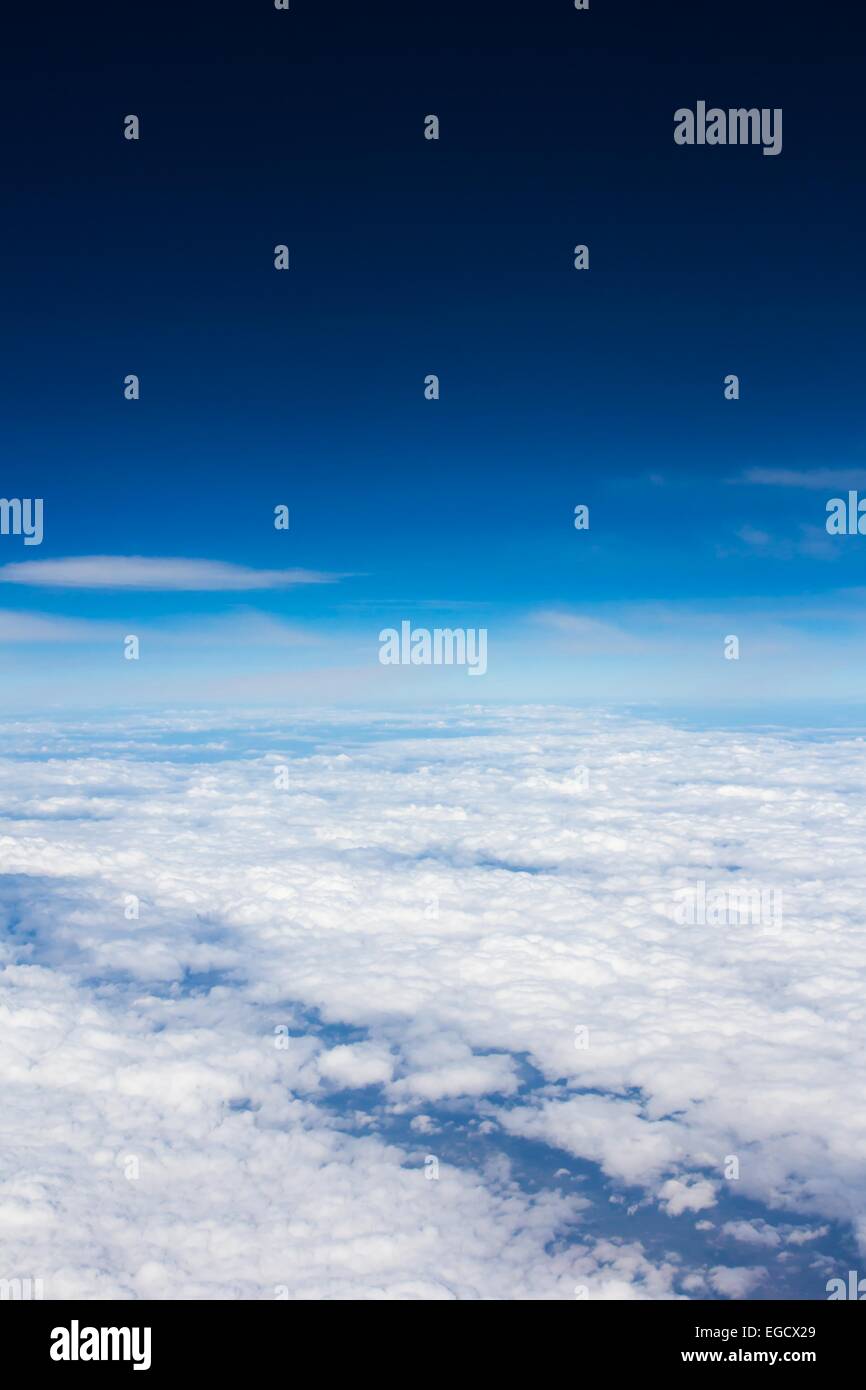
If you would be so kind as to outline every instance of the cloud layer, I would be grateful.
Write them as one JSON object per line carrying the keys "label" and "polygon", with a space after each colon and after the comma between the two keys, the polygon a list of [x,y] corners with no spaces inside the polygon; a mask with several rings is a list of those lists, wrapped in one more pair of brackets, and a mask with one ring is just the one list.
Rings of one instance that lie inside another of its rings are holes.
{"label": "cloud layer", "polygon": [[[44,1277],[50,1296],[114,1297],[611,1298],[773,1294],[785,1260],[801,1259],[823,1297],[828,1226],[862,1231],[866,1192],[862,984],[866,751],[862,740],[689,732],[643,722],[538,709],[459,713],[410,732],[385,719],[326,728],[254,717],[169,716],[75,727],[21,721],[5,730],[0,1066],[4,1093],[0,1228],[8,1277]],[[684,921],[681,905],[703,882],[707,901],[741,888],[778,891],[784,910],[762,920]],[[595,1186],[535,1187],[517,1179],[508,1156],[513,1143],[541,1146],[561,1172],[598,1174]],[[458,1113],[466,1132],[489,1136],[481,1165],[443,1150],[446,1121]],[[656,1215],[666,1240],[653,1250],[612,1219],[620,1204]],[[732,1202],[759,1204],[762,1217],[727,1219]]]}

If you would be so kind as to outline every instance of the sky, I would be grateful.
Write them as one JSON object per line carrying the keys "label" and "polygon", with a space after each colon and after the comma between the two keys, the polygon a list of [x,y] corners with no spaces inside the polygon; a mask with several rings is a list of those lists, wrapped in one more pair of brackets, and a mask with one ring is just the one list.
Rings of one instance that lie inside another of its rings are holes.
{"label": "sky", "polygon": [[[815,1299],[862,1266],[866,1249],[863,1088],[864,536],[828,533],[827,501],[866,488],[862,280],[862,27],[804,4],[493,3],[375,4],[243,4],[47,7],[12,21],[0,52],[4,184],[3,519],[21,499],[42,499],[41,537],[0,533],[0,1279],[41,1279],[48,1298],[436,1299]],[[782,111],[782,149],[675,144],[675,112],[701,103]],[[465,636],[467,660],[384,663],[383,632],[420,641],[444,628]]]}
{"label": "sky", "polygon": [[[4,495],[44,498],[43,543],[0,535],[0,622],[8,708],[52,708],[63,703],[400,702],[466,698],[465,672],[381,670],[378,633],[401,622],[488,629],[487,698],[738,706],[782,718],[795,692],[811,704],[854,705],[862,684],[862,537],[826,534],[826,501],[865,483],[859,283],[862,168],[856,92],[863,34],[806,6],[730,4],[721,18],[682,4],[512,7],[482,2],[419,15],[401,6],[208,6],[204,17],[151,6],[117,26],[101,8],[12,32],[3,56],[7,221]],[[675,145],[673,112],[696,102],[783,108],[783,152]],[[186,560],[187,570],[153,568],[136,579],[110,559]],[[41,566],[101,556],[100,588],[83,587],[80,566]],[[140,664],[124,663],[122,638],[141,637]],[[727,635],[741,638],[740,664],[723,662]],[[139,115],[140,140],[122,138],[126,114]],[[589,246],[590,270],[572,268],[576,244]],[[123,398],[127,373],[140,376],[140,400]],[[290,270],[274,270],[275,245],[289,246]],[[440,140],[423,138],[427,114],[439,115]],[[424,399],[427,374],[440,377],[440,399]],[[727,374],[740,377],[740,399],[724,399]],[[274,506],[289,507],[289,529],[274,529]],[[195,570],[203,563],[242,567],[244,574]],[[589,529],[573,526],[578,504],[589,506]]]}

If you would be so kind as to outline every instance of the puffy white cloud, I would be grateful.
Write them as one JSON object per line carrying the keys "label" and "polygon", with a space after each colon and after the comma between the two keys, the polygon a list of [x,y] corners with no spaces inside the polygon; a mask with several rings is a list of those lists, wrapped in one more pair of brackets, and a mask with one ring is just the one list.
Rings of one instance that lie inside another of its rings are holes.
{"label": "puffy white cloud", "polygon": [[767,1274],[765,1267],[732,1267],[718,1266],[709,1271],[709,1282],[716,1292],[728,1298],[737,1299],[748,1298]]}
{"label": "puffy white cloud", "polygon": [[796,1246],[804,1245],[827,1235],[829,1226],[812,1227],[792,1226],[786,1223],[772,1225],[762,1219],[727,1221],[721,1227],[721,1235],[747,1244],[760,1245],[775,1249],[785,1244]]}
{"label": "puffy white cloud", "polygon": [[[781,734],[703,733],[570,711],[486,709],[431,721],[429,738],[381,718],[324,727],[252,714],[92,720],[86,729],[22,720],[8,727],[0,841],[5,929],[0,938],[0,1136],[10,1157],[0,1195],[5,1275],[45,1277],[51,1296],[271,1297],[278,1285],[294,1296],[574,1298],[580,1285],[593,1297],[669,1297],[710,1287],[718,1296],[743,1297],[766,1272],[672,1263],[621,1237],[600,1240],[581,1229],[588,1197],[525,1189],[503,1166],[441,1161],[436,1182],[423,1169],[447,1129],[437,1105],[479,1116],[488,1141],[527,1139],[576,1156],[678,1220],[735,1194],[777,1211],[863,1226],[866,1117],[851,1101],[865,1081],[862,999],[866,747],[858,738],[794,739]],[[700,882],[721,892],[744,880],[782,893],[781,921],[685,925],[676,895]],[[378,1087],[377,1110],[341,1111],[339,1091]],[[576,765],[590,770],[585,794],[572,792]],[[406,1116],[405,1137],[396,1142],[387,1124]],[[729,1156],[739,1158],[739,1180],[724,1180]],[[728,1223],[723,1234],[742,1240],[743,1223]],[[274,774],[288,763],[288,789]]]}
{"label": "puffy white cloud", "polygon": [[825,1226],[813,1228],[797,1227],[789,1229],[785,1235],[785,1239],[789,1244],[798,1245],[804,1244],[823,1237],[827,1234],[829,1228]]}
{"label": "puffy white cloud", "polygon": [[554,1193],[525,1197],[513,1184],[441,1164],[436,1182],[426,1180],[421,1153],[402,1151],[375,1138],[345,1134],[316,1102],[320,1069],[367,1082],[372,1055],[361,1048],[329,1049],[310,1036],[290,1036],[282,1047],[255,1030],[258,1014],[231,990],[217,987],[197,998],[87,990],[39,966],[11,966],[5,971],[1,1023],[5,1105],[0,1123],[9,1176],[0,1185],[4,1268],[44,1279],[47,1297],[572,1298],[578,1282],[603,1299],[620,1285],[633,1297],[671,1297],[674,1268],[650,1264],[636,1244],[609,1241],[547,1248],[575,1222],[576,1204]]}
{"label": "puffy white cloud", "polygon": [[621,1099],[602,1097],[590,1094],[559,1101],[543,1100],[540,1105],[503,1112],[499,1119],[504,1128],[525,1137],[539,1139],[599,1164],[606,1174],[625,1183],[655,1182],[663,1172],[676,1164],[680,1155],[675,1125],[668,1123],[650,1123],[643,1116],[637,1103]]}
{"label": "puffy white cloud", "polygon": [[392,1079],[394,1062],[390,1054],[384,1049],[370,1044],[363,1043],[352,1045],[338,1045],[319,1056],[318,1065],[320,1075],[341,1086],[354,1088],[386,1083]]}
{"label": "puffy white cloud", "polygon": [[475,1055],[467,1044],[452,1034],[409,1029],[401,1047],[405,1073],[390,1088],[390,1094],[397,1099],[428,1103],[458,1097],[478,1097],[493,1093],[512,1094],[518,1087],[518,1078],[514,1062],[510,1056],[501,1054]]}
{"label": "puffy white cloud", "polygon": [[777,1230],[765,1222],[743,1221],[733,1221],[724,1223],[721,1228],[721,1234],[743,1243],[767,1246],[771,1248],[782,1245],[782,1238]]}
{"label": "puffy white cloud", "polygon": [[688,1211],[699,1211],[716,1205],[716,1184],[705,1180],[683,1182],[677,1179],[670,1179],[661,1186],[658,1194],[664,1210],[671,1216],[676,1216]]}

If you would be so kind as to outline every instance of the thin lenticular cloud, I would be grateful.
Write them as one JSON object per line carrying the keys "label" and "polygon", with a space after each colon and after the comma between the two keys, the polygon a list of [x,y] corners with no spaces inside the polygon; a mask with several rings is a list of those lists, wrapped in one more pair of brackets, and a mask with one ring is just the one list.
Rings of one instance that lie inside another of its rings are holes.
{"label": "thin lenticular cloud", "polygon": [[0,567],[0,582],[31,586],[85,589],[130,589],[180,591],[241,591],[284,588],[297,585],[334,583],[340,576],[302,569],[278,570],[258,570],[227,562],[192,559],[131,556],[80,556],[60,559],[16,562]]}

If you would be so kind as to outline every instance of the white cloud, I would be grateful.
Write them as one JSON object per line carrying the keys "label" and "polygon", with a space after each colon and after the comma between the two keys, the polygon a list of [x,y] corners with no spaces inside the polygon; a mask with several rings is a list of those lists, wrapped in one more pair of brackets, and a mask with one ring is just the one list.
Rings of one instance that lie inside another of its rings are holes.
{"label": "white cloud", "polygon": [[541,1140],[599,1164],[606,1175],[629,1184],[642,1182],[653,1183],[663,1171],[675,1165],[678,1155],[675,1126],[664,1122],[651,1124],[642,1116],[640,1105],[629,1101],[592,1095],[585,1095],[565,1100],[544,1101],[537,1107],[516,1109],[502,1113],[500,1121],[509,1132]]}
{"label": "white cloud", "polygon": [[821,1238],[826,1235],[829,1229],[826,1225],[815,1228],[791,1228],[786,1232],[785,1237],[787,1243],[795,1245],[801,1245]]}
{"label": "white cloud", "polygon": [[777,1230],[763,1221],[749,1221],[743,1220],[723,1223],[720,1234],[744,1243],[765,1246],[773,1248],[782,1244],[782,1238]]}
{"label": "white cloud", "polygon": [[753,1291],[768,1275],[765,1267],[730,1267],[716,1266],[709,1273],[710,1284],[716,1292],[732,1299],[747,1299]]}
{"label": "white cloud", "polygon": [[433,1101],[456,1097],[480,1096],[492,1093],[511,1093],[516,1089],[517,1081],[511,1059],[502,1057],[481,1057],[470,1060],[471,1055],[467,1048],[467,1061],[431,1069],[418,1071],[397,1083],[392,1089],[395,1095],[403,1098],[408,1096],[428,1103]]}
{"label": "white cloud", "polygon": [[319,1073],[330,1081],[346,1087],[364,1087],[390,1081],[393,1074],[393,1059],[388,1051],[383,1048],[364,1043],[353,1045],[341,1045],[333,1048],[321,1055],[318,1062]]}
{"label": "white cloud", "polygon": [[[0,1140],[13,1157],[0,1188],[4,1274],[47,1278],[51,1296],[267,1297],[282,1283],[296,1296],[570,1298],[583,1282],[595,1297],[668,1297],[700,1286],[700,1272],[653,1258],[636,1242],[581,1234],[586,1198],[524,1191],[502,1165],[455,1167],[443,1152],[438,1182],[424,1179],[423,1157],[446,1143],[448,1123],[434,1107],[463,1107],[491,1143],[529,1139],[552,1147],[551,1173],[568,1152],[678,1219],[735,1195],[779,1211],[856,1225],[866,1202],[866,1115],[849,1101],[865,1085],[862,995],[866,745],[856,737],[801,741],[777,734],[687,732],[652,723],[541,709],[467,711],[429,721],[437,736],[386,739],[390,721],[379,716],[359,735],[347,713],[326,736],[316,723],[237,714],[94,719],[87,729],[21,718],[0,733],[10,753],[0,795],[1,906],[14,928],[0,934]],[[783,891],[782,927],[680,925],[675,892],[688,884],[728,885],[743,879]],[[338,1089],[377,1086],[377,1108],[354,1123],[331,1101]],[[709,1277],[714,1291],[738,1298],[764,1273],[715,1268]],[[559,790],[578,764],[590,768],[587,795],[565,799]],[[727,1155],[740,1156],[739,1182],[723,1181]],[[289,790],[274,786],[274,766],[289,761]],[[405,1117],[406,1139],[395,1143],[385,1122]],[[124,1177],[126,1155],[140,1159],[140,1178]],[[123,914],[130,893],[141,901],[138,919]],[[291,1026],[286,1048],[275,1046],[276,1026]],[[518,1090],[525,1059],[537,1080]]]}
{"label": "white cloud", "polygon": [[668,1215],[676,1216],[688,1211],[699,1211],[714,1206],[716,1202],[716,1184],[706,1180],[683,1182],[677,1179],[668,1179],[659,1190],[661,1205]]}
{"label": "white cloud", "polygon": [[279,570],[258,570],[226,562],[195,559],[130,556],[81,556],[51,560],[30,560],[0,565],[0,582],[31,586],[85,589],[131,589],[177,591],[242,591],[281,588],[304,584],[333,583],[338,576],[301,569]]}

